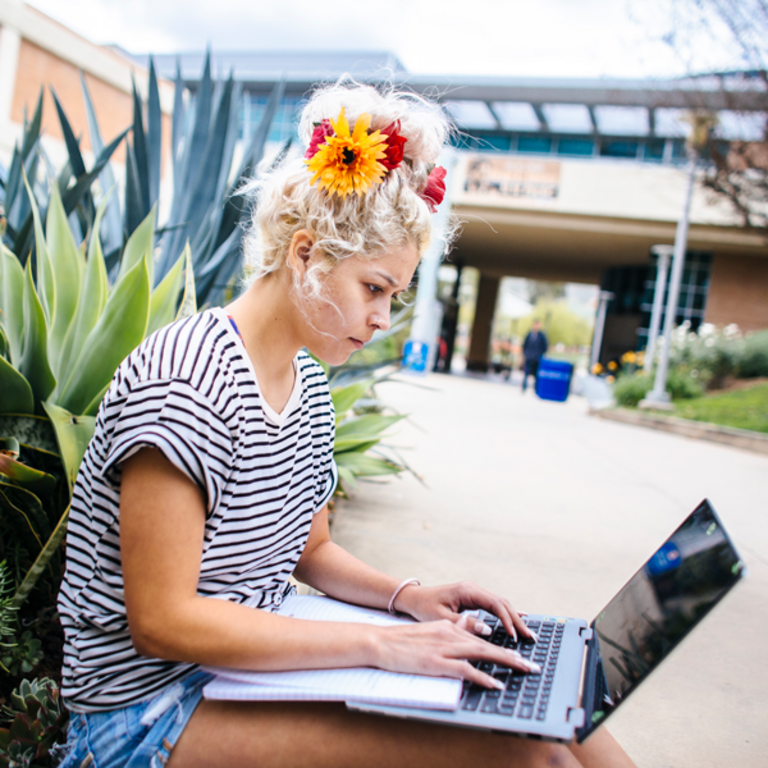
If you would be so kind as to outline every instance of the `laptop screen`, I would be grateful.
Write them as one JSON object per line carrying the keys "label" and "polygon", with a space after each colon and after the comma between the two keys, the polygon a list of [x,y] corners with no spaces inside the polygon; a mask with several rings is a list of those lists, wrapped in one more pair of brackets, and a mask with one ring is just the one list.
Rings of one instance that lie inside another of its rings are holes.
{"label": "laptop screen", "polygon": [[585,739],[670,652],[695,625],[742,576],[743,565],[709,502],[705,500],[678,528],[600,613],[592,623],[594,634],[591,642],[584,688],[585,726],[578,732],[578,741]]}

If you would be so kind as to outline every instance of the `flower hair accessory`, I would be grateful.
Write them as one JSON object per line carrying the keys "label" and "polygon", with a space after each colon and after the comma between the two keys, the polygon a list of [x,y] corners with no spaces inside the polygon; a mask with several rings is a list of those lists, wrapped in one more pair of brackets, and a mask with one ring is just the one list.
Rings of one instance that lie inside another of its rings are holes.
{"label": "flower hair accessory", "polygon": [[324,120],[315,126],[305,158],[308,168],[313,174],[310,185],[317,183],[319,189],[326,189],[330,195],[337,194],[343,199],[352,193],[363,195],[373,186],[382,182],[389,172],[399,166],[403,159],[403,148],[407,139],[399,134],[400,126],[399,122],[392,123],[383,130],[369,131],[372,116],[365,112],[358,117],[351,132],[343,107],[336,120]]}
{"label": "flower hair accessory", "polygon": [[433,168],[428,177],[424,189],[417,194],[425,201],[432,213],[436,212],[438,207],[443,200],[446,191],[445,180],[447,173],[445,168],[438,166]]}

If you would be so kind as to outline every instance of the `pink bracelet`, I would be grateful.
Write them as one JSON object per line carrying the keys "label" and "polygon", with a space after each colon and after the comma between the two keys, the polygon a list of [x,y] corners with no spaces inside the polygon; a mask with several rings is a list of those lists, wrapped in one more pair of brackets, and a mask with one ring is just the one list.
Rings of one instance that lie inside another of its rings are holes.
{"label": "pink bracelet", "polygon": [[395,615],[397,612],[394,607],[395,600],[401,591],[407,586],[412,584],[420,586],[421,582],[415,578],[409,578],[400,583],[394,591],[388,603],[388,613]]}

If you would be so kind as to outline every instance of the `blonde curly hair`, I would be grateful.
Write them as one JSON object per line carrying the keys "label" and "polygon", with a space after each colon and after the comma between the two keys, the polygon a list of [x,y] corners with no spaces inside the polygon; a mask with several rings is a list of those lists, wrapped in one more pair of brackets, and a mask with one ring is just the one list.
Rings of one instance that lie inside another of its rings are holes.
{"label": "blonde curly hair", "polygon": [[294,234],[304,228],[312,234],[314,246],[325,257],[317,268],[321,274],[311,273],[300,291],[304,294],[321,295],[320,278],[342,260],[354,256],[372,260],[388,249],[412,243],[422,255],[432,238],[432,225],[429,207],[420,196],[450,130],[449,123],[440,106],[413,93],[392,88],[380,89],[347,80],[316,90],[303,110],[298,133],[304,149],[308,147],[315,125],[338,115],[343,107],[351,126],[363,112],[371,115],[370,131],[381,130],[399,120],[399,134],[406,138],[403,162],[388,173],[384,180],[362,195],[353,194],[343,199],[310,185],[312,175],[302,157],[290,159],[251,182],[246,189],[254,201],[254,213],[244,240],[244,271],[246,284],[283,267]]}

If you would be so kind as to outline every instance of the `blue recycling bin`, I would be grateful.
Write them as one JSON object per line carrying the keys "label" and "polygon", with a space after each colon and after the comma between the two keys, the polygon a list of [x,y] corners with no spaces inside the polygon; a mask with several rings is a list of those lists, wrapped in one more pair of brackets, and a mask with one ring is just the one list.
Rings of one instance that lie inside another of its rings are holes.
{"label": "blue recycling bin", "polygon": [[539,398],[563,403],[568,397],[573,371],[573,364],[567,362],[542,358],[539,364],[535,390]]}

